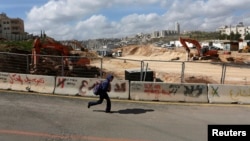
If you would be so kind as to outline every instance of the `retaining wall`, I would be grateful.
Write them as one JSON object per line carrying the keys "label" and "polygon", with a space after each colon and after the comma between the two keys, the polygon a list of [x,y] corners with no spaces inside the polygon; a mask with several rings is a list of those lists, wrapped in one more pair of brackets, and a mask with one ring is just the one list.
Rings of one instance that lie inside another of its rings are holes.
{"label": "retaining wall", "polygon": [[[92,85],[98,81],[104,80],[103,79],[91,78],[86,78],[68,77],[57,77],[56,79],[55,90],[55,94],[71,95],[88,96],[95,96],[92,89],[89,89]],[[127,80],[120,80],[114,79],[111,84],[111,91],[109,92],[109,96],[112,98],[119,98],[128,99],[129,95],[129,84]]]}
{"label": "retaining wall", "polygon": [[130,84],[130,93],[131,99],[136,100],[149,100],[166,101],[170,101],[181,102],[179,101],[186,102],[208,102],[207,93],[207,85],[205,84],[184,84],[172,83],[152,82],[148,82],[132,81]]}
{"label": "retaining wall", "polygon": [[[112,98],[130,99],[134,100],[157,101],[189,102],[206,103],[229,103],[250,104],[250,86],[246,85],[233,85],[213,84],[191,83],[174,83],[152,82],[134,81],[122,80],[114,79],[111,84],[111,90],[108,95]],[[96,81],[100,81],[103,79],[91,78],[67,77],[60,77],[37,75],[31,75],[15,73],[10,73],[0,72],[0,89],[9,90],[33,92],[45,93],[63,95],[75,95],[84,96],[97,97],[89,87],[93,85]]]}
{"label": "retaining wall", "polygon": [[55,77],[50,76],[38,75],[30,75],[15,73],[4,73],[0,72],[0,81],[1,85],[0,88],[2,89],[6,89],[18,91],[30,91],[42,93],[52,93],[54,92],[55,84]]}
{"label": "retaining wall", "polygon": [[208,98],[210,103],[233,103],[246,104],[250,104],[250,86],[246,85],[232,85],[212,84],[208,84]]}
{"label": "retaining wall", "polygon": [[10,78],[9,77],[9,73],[0,72],[0,89],[2,89],[6,90],[11,88]]}

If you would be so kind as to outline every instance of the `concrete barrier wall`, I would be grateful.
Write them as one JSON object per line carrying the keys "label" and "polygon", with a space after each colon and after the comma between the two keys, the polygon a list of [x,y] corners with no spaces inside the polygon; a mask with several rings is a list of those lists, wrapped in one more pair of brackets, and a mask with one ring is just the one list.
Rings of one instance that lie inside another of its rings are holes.
{"label": "concrete barrier wall", "polygon": [[[231,103],[250,104],[250,87],[246,85],[227,85],[221,84],[181,83],[174,83],[152,82],[130,81],[130,85],[128,80],[120,80],[114,79],[111,85],[111,91],[108,95],[112,98],[117,98],[128,99],[129,97],[133,100],[146,100],[150,101],[154,100],[161,101],[188,102],[211,103]],[[102,80],[95,78],[89,78],[67,77],[60,77],[37,75],[31,75],[14,73],[10,73],[0,72],[0,89],[20,91],[32,91],[34,92],[45,93],[67,95],[74,95],[87,96],[98,97],[93,94],[93,91],[88,89],[91,86],[96,82]]]}
{"label": "concrete barrier wall", "polygon": [[207,84],[197,83],[183,83],[181,84],[183,89],[179,92],[183,92],[183,93],[185,96],[185,102],[193,102],[208,103],[208,98],[207,93],[208,89]]}
{"label": "concrete barrier wall", "polygon": [[55,86],[55,77],[53,76],[36,75],[35,75],[26,75],[25,81],[27,81],[24,83],[29,84],[29,85],[30,86],[25,88],[29,90],[28,91],[43,93],[53,94],[52,93],[54,92]]}
{"label": "concrete barrier wall", "polygon": [[129,81],[127,80],[120,80],[114,79],[111,83],[111,92],[109,92],[109,96],[112,98],[128,99],[129,99]]}
{"label": "concrete barrier wall", "polygon": [[131,99],[136,100],[148,100],[167,101],[171,101],[198,102],[208,102],[207,93],[207,85],[205,84],[189,84],[191,83],[184,84],[155,82],[149,82],[131,81],[130,86],[130,93]]}
{"label": "concrete barrier wall", "polygon": [[8,78],[9,79],[7,79],[10,85],[10,89],[12,90],[21,91],[29,91],[43,93],[53,93],[55,85],[55,77],[51,76],[35,75],[30,75],[14,73],[9,73]]}
{"label": "concrete barrier wall", "polygon": [[250,104],[250,86],[246,85],[231,85],[213,84],[208,84],[208,95],[209,103],[233,103],[246,104]]}
{"label": "concrete barrier wall", "polygon": [[[57,94],[70,95],[89,96],[93,96],[97,97],[93,94],[93,90],[88,88],[98,81],[100,81],[103,79],[92,78],[88,78],[70,77],[57,77],[56,79],[55,92],[53,93]],[[111,84],[111,91],[109,92],[109,96],[112,98],[124,98],[128,99],[129,91],[129,86],[128,81],[124,80],[118,80],[114,79]]]}
{"label": "concrete barrier wall", "polygon": [[7,90],[11,88],[11,84],[9,78],[10,80],[9,75],[9,73],[0,72],[0,89]]}
{"label": "concrete barrier wall", "polygon": [[9,83],[11,84],[11,88],[10,88],[11,90],[22,91],[29,91],[30,85],[31,84],[26,83],[26,74],[10,73],[9,74]]}
{"label": "concrete barrier wall", "polygon": [[94,96],[93,95],[92,91],[88,90],[88,86],[89,87],[95,83],[98,79],[91,78],[87,78],[71,77],[56,77],[55,92],[54,92],[55,94],[70,95],[90,96]]}

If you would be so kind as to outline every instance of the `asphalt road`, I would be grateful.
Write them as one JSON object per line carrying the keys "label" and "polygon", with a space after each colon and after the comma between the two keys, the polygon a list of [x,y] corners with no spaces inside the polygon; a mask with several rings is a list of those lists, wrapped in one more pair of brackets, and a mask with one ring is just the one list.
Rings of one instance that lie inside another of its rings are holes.
{"label": "asphalt road", "polygon": [[101,105],[94,106],[89,109],[87,107],[87,102],[95,99],[91,98],[75,97],[39,94],[0,91],[0,140],[3,141],[203,141],[207,140],[207,126],[210,124],[250,124],[250,105],[243,105],[205,104],[171,103],[167,102],[163,103],[157,102],[136,102],[125,100],[118,100],[112,99],[112,109],[113,113],[104,113],[106,101]]}

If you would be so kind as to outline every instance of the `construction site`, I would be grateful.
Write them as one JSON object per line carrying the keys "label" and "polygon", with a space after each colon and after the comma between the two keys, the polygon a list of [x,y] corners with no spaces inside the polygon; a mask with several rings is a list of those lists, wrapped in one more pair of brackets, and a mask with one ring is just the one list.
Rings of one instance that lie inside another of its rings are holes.
{"label": "construction site", "polygon": [[[88,49],[80,44],[76,41],[70,41],[66,43],[61,43],[51,38],[48,37],[43,39],[38,38],[34,39],[31,50],[27,51],[21,50],[15,47],[1,45],[1,48],[8,48],[8,51],[0,53],[0,72],[21,73],[43,75],[66,76],[72,77],[101,78],[105,78],[105,74],[112,73],[118,79],[128,79],[142,81],[152,81],[170,82],[173,83],[177,82],[190,83],[225,83],[221,79],[221,73],[224,64],[230,65],[237,65],[232,68],[240,68],[240,72],[232,72],[232,75],[242,74],[239,79],[244,79],[238,84],[249,84],[250,76],[248,67],[250,63],[250,53],[247,53],[235,51],[228,52],[223,50],[205,49],[195,40],[184,38],[179,39],[182,44],[182,47],[175,47],[171,48],[157,47],[152,44],[140,45],[132,45],[120,47],[112,50],[115,54],[118,50],[120,54],[119,56],[99,56],[97,52]],[[187,47],[186,43],[190,43],[194,44],[195,48],[191,48]],[[134,75],[135,77],[129,79],[127,75]],[[227,79],[227,83],[238,83],[236,82],[231,82]],[[226,77],[230,79],[238,76]],[[148,71],[153,73],[144,73]],[[187,65],[183,68],[183,64]]]}

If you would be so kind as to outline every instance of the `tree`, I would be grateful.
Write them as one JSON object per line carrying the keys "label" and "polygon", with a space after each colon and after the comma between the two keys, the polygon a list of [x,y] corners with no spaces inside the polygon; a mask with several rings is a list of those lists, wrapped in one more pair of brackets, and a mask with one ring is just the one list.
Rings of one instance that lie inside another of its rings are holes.
{"label": "tree", "polygon": [[228,36],[229,35],[223,34],[221,34],[221,36],[220,34],[218,38],[221,40],[226,40]]}
{"label": "tree", "polygon": [[241,34],[240,34],[237,32],[234,36],[233,40],[237,40],[237,41],[241,39]]}
{"label": "tree", "polygon": [[245,40],[250,40],[250,34],[248,32],[245,37]]}
{"label": "tree", "polygon": [[236,41],[240,40],[241,36],[242,35],[237,32],[236,34],[233,32],[231,32],[229,36],[228,34],[228,39],[231,40],[238,40]]}

